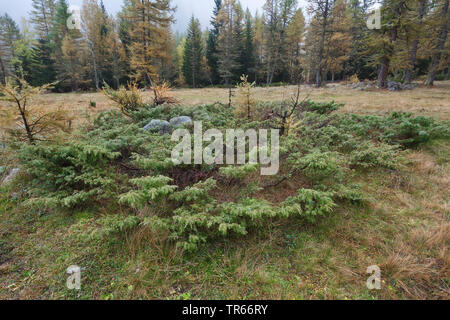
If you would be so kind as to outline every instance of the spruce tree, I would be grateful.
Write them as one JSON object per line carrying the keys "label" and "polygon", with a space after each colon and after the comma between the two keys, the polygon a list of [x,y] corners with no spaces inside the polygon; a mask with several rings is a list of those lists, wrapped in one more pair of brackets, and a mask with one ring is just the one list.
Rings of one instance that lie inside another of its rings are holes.
{"label": "spruce tree", "polygon": [[50,83],[54,82],[56,79],[55,62],[53,58],[53,53],[50,44],[49,40],[38,39],[36,44],[33,47],[32,58],[31,65],[32,63],[33,75],[32,80],[30,83],[34,86],[41,86]]}
{"label": "spruce tree", "polygon": [[242,64],[243,74],[249,75],[251,82],[256,81],[256,77],[254,76],[255,70],[255,55],[254,38],[254,34],[253,19],[248,7],[245,14],[245,27],[244,34],[243,55]]}
{"label": "spruce tree", "polygon": [[245,42],[246,34],[245,36],[244,13],[242,7],[238,0],[235,5],[235,11],[234,28],[233,26],[234,32],[234,44],[237,55],[237,63],[236,68],[232,71],[233,73],[232,82],[238,82],[243,74],[247,74],[247,70],[245,66],[247,62],[247,59],[245,49]]}
{"label": "spruce tree", "polygon": [[222,0],[214,0],[215,4],[213,15],[211,22],[212,27],[209,32],[208,41],[207,39],[206,57],[209,70],[210,80],[212,84],[218,84],[220,81],[220,77],[218,61],[218,51],[217,51],[220,23],[217,18],[219,13],[222,6]]}
{"label": "spruce tree", "polygon": [[202,36],[200,28],[200,21],[192,16],[189,26],[188,33],[186,39],[184,50],[183,59],[183,65],[182,69],[184,77],[186,83],[195,88],[198,86],[201,80],[202,69],[203,51]]}
{"label": "spruce tree", "polygon": [[224,0],[223,4],[218,16],[218,20],[220,24],[220,29],[217,48],[218,52],[217,57],[218,55],[219,70],[221,77],[227,86],[231,83],[232,79],[236,77],[235,71],[240,69],[239,59],[240,55],[239,48],[239,43],[236,43],[237,38],[235,29],[237,14],[236,0]]}
{"label": "spruce tree", "polygon": [[34,26],[37,33],[38,38],[47,41],[49,40],[54,18],[55,12],[55,0],[32,0],[32,10],[30,14],[31,16],[31,22]]}

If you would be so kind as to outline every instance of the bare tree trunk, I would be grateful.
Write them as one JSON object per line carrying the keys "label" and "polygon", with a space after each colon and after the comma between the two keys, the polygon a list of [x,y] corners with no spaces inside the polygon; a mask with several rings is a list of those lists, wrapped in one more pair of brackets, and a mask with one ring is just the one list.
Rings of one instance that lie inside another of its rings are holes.
{"label": "bare tree trunk", "polygon": [[448,31],[448,14],[449,0],[446,0],[443,5],[442,11],[442,15],[443,23],[437,39],[438,43],[436,51],[433,55],[428,75],[426,82],[426,85],[433,86],[436,76],[441,58],[445,45],[447,39]]}
{"label": "bare tree trunk", "polygon": [[321,38],[319,48],[318,60],[318,64],[316,72],[316,87],[320,87],[322,82],[321,79],[322,67],[324,50],[325,42],[325,38],[328,19],[329,4],[329,0],[326,0],[324,5],[325,7],[322,16],[323,21],[322,22]]}
{"label": "bare tree trunk", "polygon": [[5,68],[4,63],[2,58],[0,56],[0,66],[2,73],[3,76],[1,80],[2,84],[6,84],[7,77]]}
{"label": "bare tree trunk", "polygon": [[381,63],[378,76],[378,83],[377,83],[379,88],[386,88],[387,86],[387,80],[390,62],[391,61],[387,58],[383,58],[381,61]]}
{"label": "bare tree trunk", "polygon": [[96,57],[93,49],[91,48],[92,55],[93,57],[93,61],[94,77],[95,85],[97,90],[99,90],[99,79],[97,67]]}
{"label": "bare tree trunk", "polygon": [[[389,69],[391,60],[391,56],[389,56],[385,55],[381,60],[378,78],[378,87],[381,88],[386,88],[387,86],[387,78],[389,73]],[[393,27],[393,28],[390,32],[390,44],[393,48],[394,43],[397,39],[397,27]]]}
{"label": "bare tree trunk", "polygon": [[398,19],[397,23],[393,25],[389,32],[390,32],[389,39],[389,45],[390,47],[388,51],[383,57],[380,62],[380,65],[378,77],[378,87],[383,88],[387,88],[387,80],[393,49],[394,44],[397,39],[398,35],[398,31],[400,20],[403,14],[403,10],[406,2],[406,0],[400,1],[394,11],[395,15],[394,19]]}
{"label": "bare tree trunk", "polygon": [[17,102],[18,108],[26,131],[27,137],[29,141],[30,144],[34,144],[35,141],[34,138],[31,127],[30,126],[28,123],[28,121],[26,116],[25,114],[26,106],[25,104],[22,108],[19,102]]}
{"label": "bare tree trunk", "polygon": [[[405,77],[405,82],[406,84],[410,84],[412,80],[412,74],[413,74],[416,61],[417,53],[419,42],[418,36],[416,36],[411,50],[410,63],[410,68],[406,70]],[[428,0],[420,0],[419,13],[419,30],[420,30],[423,23],[423,19],[425,11],[425,5],[427,1]]]}

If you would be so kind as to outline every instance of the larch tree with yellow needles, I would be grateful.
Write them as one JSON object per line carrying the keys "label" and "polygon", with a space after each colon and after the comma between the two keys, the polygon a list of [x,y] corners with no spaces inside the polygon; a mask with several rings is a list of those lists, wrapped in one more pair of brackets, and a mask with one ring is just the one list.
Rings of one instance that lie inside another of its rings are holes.
{"label": "larch tree with yellow needles", "polygon": [[152,86],[154,81],[158,74],[158,65],[159,61],[170,55],[170,51],[166,50],[166,45],[167,31],[173,20],[172,12],[175,10],[171,7],[170,0],[135,0],[131,2],[131,6],[128,10],[130,13],[130,21],[132,21],[132,28],[130,33],[131,39],[131,43],[128,48],[131,54],[130,63],[134,80],[146,83]]}
{"label": "larch tree with yellow needles", "polygon": [[238,91],[239,105],[235,112],[239,115],[245,115],[250,122],[252,115],[252,108],[255,103],[255,101],[252,96],[252,90],[256,83],[249,83],[247,75],[241,75],[241,83],[237,85]]}
{"label": "larch tree with yellow needles", "polygon": [[31,144],[35,144],[38,141],[48,140],[52,135],[61,130],[67,130],[65,112],[60,109],[53,111],[49,111],[35,104],[33,98],[39,95],[52,86],[52,84],[45,85],[40,87],[34,87],[30,85],[23,79],[19,79],[16,81],[8,80],[5,85],[0,85],[0,91],[5,95],[6,99],[10,104],[5,108],[1,110],[2,115],[2,119],[13,119],[15,124],[9,131],[12,136],[17,139],[27,141]]}

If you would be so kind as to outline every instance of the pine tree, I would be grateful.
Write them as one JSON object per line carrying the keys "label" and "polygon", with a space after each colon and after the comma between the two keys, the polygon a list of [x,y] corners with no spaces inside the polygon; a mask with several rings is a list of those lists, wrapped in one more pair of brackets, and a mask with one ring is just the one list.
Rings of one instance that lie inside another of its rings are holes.
{"label": "pine tree", "polygon": [[56,4],[54,0],[32,0],[32,11],[30,12],[31,20],[30,20],[37,34],[37,40],[32,49],[32,54],[31,63],[33,71],[32,79],[28,79],[32,85],[39,86],[43,85],[47,83],[51,83],[56,80],[55,63],[53,57],[53,49],[51,45],[51,34],[55,17]]}
{"label": "pine tree", "polygon": [[235,82],[239,81],[242,74],[247,74],[245,66],[247,62],[247,59],[245,49],[245,29],[244,20],[245,22],[244,12],[242,8],[241,3],[237,0],[235,7],[234,32],[234,43],[235,49],[238,55],[237,62],[238,63],[236,67],[233,71],[234,76],[232,77],[232,81]]}
{"label": "pine tree", "polygon": [[247,9],[245,15],[245,25],[244,36],[243,53],[241,61],[242,67],[242,73],[251,76],[252,81],[256,81],[256,77],[252,75],[255,73],[255,57],[254,36],[254,32],[253,21],[252,16],[248,8]]}
{"label": "pine tree", "polygon": [[195,88],[198,86],[201,80],[202,69],[203,51],[202,36],[200,28],[200,21],[192,16],[189,26],[188,33],[186,39],[183,56],[183,67],[182,69],[185,81],[190,85]]}
{"label": "pine tree", "polygon": [[255,78],[255,82],[258,83],[265,81],[264,76],[265,74],[264,69],[264,65],[265,49],[264,45],[265,41],[264,26],[264,17],[259,15],[256,11],[254,19],[254,46],[255,58],[254,62],[255,68],[254,66],[255,72],[254,70]]}
{"label": "pine tree", "polygon": [[55,4],[54,0],[32,0],[32,6],[33,8],[30,14],[31,16],[31,22],[34,26],[37,33],[38,38],[47,41],[49,40],[53,22],[55,15]]}
{"label": "pine tree", "polygon": [[33,47],[31,65],[33,72],[32,78],[31,85],[36,86],[41,86],[49,83],[53,83],[56,79],[55,62],[53,58],[53,53],[51,49],[50,42],[47,40],[42,39],[38,39],[36,44]]}
{"label": "pine tree", "polygon": [[210,80],[212,84],[216,84],[220,82],[220,77],[218,61],[218,53],[217,49],[220,26],[220,22],[217,18],[222,6],[222,0],[214,0],[215,4],[213,13],[213,17],[211,21],[212,28],[209,33],[207,44],[206,53],[206,57],[210,76]]}
{"label": "pine tree", "polygon": [[134,3],[134,0],[124,0],[124,3],[122,9],[118,14],[118,36],[123,47],[126,57],[126,74],[130,75],[131,73],[130,60],[131,56],[130,49],[132,41],[131,37],[132,23],[132,16],[131,9]]}
{"label": "pine tree", "polygon": [[64,38],[70,31],[67,26],[67,22],[71,14],[68,9],[68,4],[66,0],[58,0],[55,7],[55,13],[50,34],[49,36],[52,42],[53,48],[57,56],[60,56],[60,49]]}

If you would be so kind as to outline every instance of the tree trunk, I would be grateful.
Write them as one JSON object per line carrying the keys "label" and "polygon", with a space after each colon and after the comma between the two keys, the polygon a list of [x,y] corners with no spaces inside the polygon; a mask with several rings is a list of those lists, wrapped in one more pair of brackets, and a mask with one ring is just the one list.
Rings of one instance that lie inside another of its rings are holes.
{"label": "tree trunk", "polygon": [[93,49],[91,48],[92,55],[93,59],[94,79],[96,88],[97,90],[101,89],[99,87],[99,79],[97,67],[96,57]]}
{"label": "tree trunk", "polygon": [[447,39],[448,31],[448,14],[449,0],[446,0],[443,5],[442,11],[442,15],[443,23],[440,30],[437,41],[437,47],[436,51],[433,55],[429,70],[428,76],[426,81],[426,85],[433,87],[436,76],[441,58],[445,45]]}
{"label": "tree trunk", "polygon": [[1,80],[2,84],[6,84],[7,77],[5,68],[4,63],[2,58],[0,56],[0,66],[2,73],[3,76]]}
{"label": "tree trunk", "polygon": [[[406,70],[405,77],[405,82],[406,84],[410,84],[412,80],[412,76],[413,74],[416,61],[418,47],[419,43],[419,39],[417,35],[412,46],[410,60],[410,68]],[[423,18],[425,11],[425,6],[426,0],[420,0],[419,15],[419,28],[420,30],[423,22]]]}
{"label": "tree trunk", "polygon": [[381,61],[378,78],[378,83],[377,83],[379,88],[386,88],[387,86],[387,80],[390,62],[391,61],[387,58],[383,58]]}
{"label": "tree trunk", "polygon": [[28,139],[30,144],[34,144],[34,137],[31,129],[28,123],[28,121],[25,114],[26,107],[24,104],[23,109],[21,106],[19,102],[17,103],[19,111],[26,131],[27,137]]}
{"label": "tree trunk", "polygon": [[390,33],[389,38],[389,45],[390,47],[385,54],[381,59],[378,77],[378,88],[387,88],[387,78],[389,73],[389,69],[393,51],[394,51],[394,44],[397,39],[398,35],[398,31],[400,19],[403,13],[403,7],[406,1],[402,1],[397,4],[395,11],[395,18],[399,20],[399,22],[393,25],[389,32]]}
{"label": "tree trunk", "polygon": [[328,16],[329,2],[330,1],[326,0],[324,6],[325,6],[322,17],[323,19],[322,23],[321,38],[319,48],[318,60],[318,64],[316,72],[316,87],[320,88],[321,84],[321,77],[323,58],[325,42],[325,39]]}

